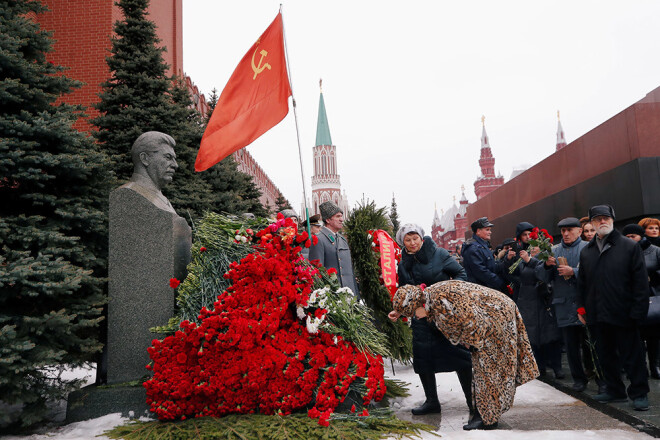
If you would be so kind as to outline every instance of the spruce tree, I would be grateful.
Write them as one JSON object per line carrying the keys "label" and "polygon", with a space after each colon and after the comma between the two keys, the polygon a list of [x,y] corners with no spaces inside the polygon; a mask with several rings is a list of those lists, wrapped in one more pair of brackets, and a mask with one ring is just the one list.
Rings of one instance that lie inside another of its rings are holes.
{"label": "spruce tree", "polygon": [[175,150],[179,167],[172,184],[164,190],[176,210],[186,218],[201,216],[202,212],[212,208],[209,198],[211,190],[207,181],[194,170],[194,162],[202,133],[202,117],[191,107],[191,98],[181,80],[167,76],[168,67],[163,58],[164,48],[158,46],[155,24],[146,17],[149,0],[119,0],[117,4],[123,15],[123,20],[115,22],[111,53],[107,60],[111,76],[103,85],[99,103],[95,105],[101,114],[91,122],[99,129],[94,134],[98,142],[110,158],[112,166],[120,182],[125,182],[131,175],[133,169],[130,152],[133,143],[141,133],[153,130],[170,134],[177,143]]}
{"label": "spruce tree", "polygon": [[[233,214],[251,213],[258,217],[266,217],[270,212],[260,203],[261,192],[254,182],[253,177],[238,170],[233,155],[231,155],[201,174],[211,187],[211,211],[218,213],[223,212]],[[219,99],[216,88],[214,88],[208,101],[208,110],[204,120],[204,126],[208,123]]]}
{"label": "spruce tree", "polygon": [[278,192],[278,196],[276,200],[275,199],[276,207],[277,211],[280,212],[285,209],[292,209],[291,205],[290,204],[287,199],[283,196],[281,192]]}
{"label": "spruce tree", "polygon": [[395,198],[393,193],[393,195],[390,210],[389,217],[392,224],[394,235],[399,230],[400,224],[398,216],[397,205]]}
{"label": "spruce tree", "polygon": [[0,292],[0,401],[18,411],[0,411],[0,427],[32,425],[47,417],[47,402],[51,399],[61,399],[78,383],[58,378],[57,371],[61,365],[80,366],[102,348],[96,335],[103,301],[102,280],[106,264],[107,228],[105,221],[108,184],[107,158],[95,149],[91,139],[71,128],[81,108],[54,102],[77,84],[62,74],[63,69],[47,61],[46,54],[51,51],[51,37],[35,23],[34,16],[46,10],[37,0],[0,1]]}

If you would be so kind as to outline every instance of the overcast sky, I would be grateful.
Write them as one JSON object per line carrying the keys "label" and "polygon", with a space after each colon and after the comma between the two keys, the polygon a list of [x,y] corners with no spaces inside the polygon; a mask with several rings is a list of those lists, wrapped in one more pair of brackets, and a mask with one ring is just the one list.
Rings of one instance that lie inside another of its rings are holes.
{"label": "overcast sky", "polygon": [[[337,148],[339,173],[351,207],[364,197],[388,208],[395,193],[401,222],[419,222],[429,233],[435,207],[447,210],[460,196],[462,184],[469,202],[475,201],[474,182],[477,177],[483,114],[497,170],[507,181],[514,169],[531,166],[556,151],[557,110],[569,143],[628,107],[660,85],[660,1],[531,1],[303,1],[283,0],[283,16],[293,90],[296,100],[307,193],[311,196],[312,150],[315,142],[319,97],[319,79],[323,77],[323,91],[332,139]],[[187,0],[183,3],[184,70],[207,97],[214,87],[220,93],[239,61],[278,13],[280,1],[264,0],[241,1]],[[293,108],[283,121],[247,148],[298,212],[302,198],[302,188]]]}

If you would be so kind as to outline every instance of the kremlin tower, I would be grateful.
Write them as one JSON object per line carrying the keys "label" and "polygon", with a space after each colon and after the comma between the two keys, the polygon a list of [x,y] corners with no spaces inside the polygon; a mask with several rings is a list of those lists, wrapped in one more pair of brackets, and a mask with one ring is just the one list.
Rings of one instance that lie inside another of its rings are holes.
{"label": "kremlin tower", "polygon": [[340,177],[338,173],[336,147],[332,144],[322,90],[321,87],[318,116],[316,140],[313,152],[313,161],[314,161],[312,181],[312,202],[311,209],[312,213],[319,213],[319,205],[327,201],[331,201],[338,205],[343,210],[345,217],[348,213],[348,205],[345,192],[342,196],[340,181]]}
{"label": "kremlin tower", "polygon": [[563,128],[561,124],[559,111],[557,111],[558,125],[557,132],[557,136],[556,151],[558,151],[566,146],[567,144],[564,133]]}
{"label": "kremlin tower", "polygon": [[481,153],[479,163],[481,170],[481,174],[474,183],[475,191],[478,200],[493,191],[493,190],[504,184],[504,178],[500,175],[496,177],[494,170],[495,159],[492,155],[491,148],[489,144],[489,140],[485,128],[485,117],[482,115],[482,122]]}

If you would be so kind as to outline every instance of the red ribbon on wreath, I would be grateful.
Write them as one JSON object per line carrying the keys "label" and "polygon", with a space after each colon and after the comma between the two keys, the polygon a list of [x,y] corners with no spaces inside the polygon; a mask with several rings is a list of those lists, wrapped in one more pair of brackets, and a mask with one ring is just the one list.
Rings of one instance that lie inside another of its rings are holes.
{"label": "red ribbon on wreath", "polygon": [[389,235],[385,230],[377,230],[375,231],[368,231],[373,235],[375,246],[374,251],[379,252],[380,256],[380,260],[382,282],[388,290],[393,298],[397,288],[397,262],[400,258],[400,248]]}

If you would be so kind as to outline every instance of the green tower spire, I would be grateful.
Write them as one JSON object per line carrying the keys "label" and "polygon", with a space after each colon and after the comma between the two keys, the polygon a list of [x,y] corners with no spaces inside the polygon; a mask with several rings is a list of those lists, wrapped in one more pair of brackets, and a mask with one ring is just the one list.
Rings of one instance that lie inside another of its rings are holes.
{"label": "green tower spire", "polygon": [[[327,145],[333,145],[331,138],[324,101],[322,90],[321,87],[320,98],[318,115],[317,128],[316,141],[315,146]],[[322,79],[320,83],[321,86]]]}

